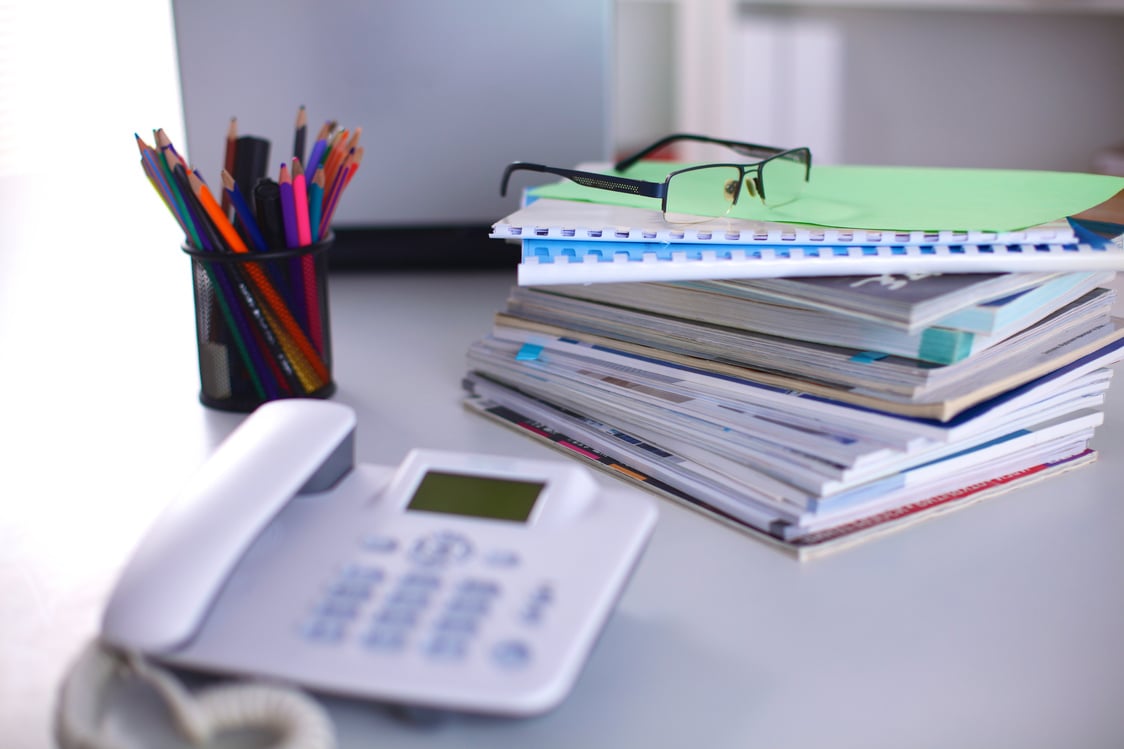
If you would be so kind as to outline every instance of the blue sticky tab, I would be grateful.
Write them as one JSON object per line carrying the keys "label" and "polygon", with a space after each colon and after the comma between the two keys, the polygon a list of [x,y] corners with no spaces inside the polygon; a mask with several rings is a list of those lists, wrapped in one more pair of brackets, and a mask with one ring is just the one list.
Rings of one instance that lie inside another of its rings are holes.
{"label": "blue sticky tab", "polygon": [[851,357],[851,360],[860,363],[870,363],[887,357],[888,354],[880,352],[866,351],[868,352],[861,352]]}
{"label": "blue sticky tab", "polygon": [[528,344],[524,344],[517,353],[515,357],[517,361],[533,361],[538,359],[543,349],[542,345]]}

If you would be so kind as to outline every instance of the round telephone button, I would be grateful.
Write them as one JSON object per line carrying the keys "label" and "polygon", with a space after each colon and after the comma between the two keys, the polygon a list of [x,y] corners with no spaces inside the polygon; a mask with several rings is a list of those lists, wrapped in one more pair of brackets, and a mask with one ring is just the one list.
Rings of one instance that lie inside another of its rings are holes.
{"label": "round telephone button", "polygon": [[452,562],[460,561],[468,557],[472,549],[470,542],[461,535],[448,532],[436,532],[420,538],[414,545],[411,551],[411,559],[417,563],[425,565],[442,565]]}

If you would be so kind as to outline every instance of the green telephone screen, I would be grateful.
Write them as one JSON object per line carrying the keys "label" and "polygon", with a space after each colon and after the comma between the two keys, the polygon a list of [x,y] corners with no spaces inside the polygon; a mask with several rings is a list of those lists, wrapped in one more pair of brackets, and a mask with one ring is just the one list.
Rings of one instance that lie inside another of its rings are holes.
{"label": "green telephone screen", "polygon": [[545,484],[541,482],[512,480],[498,477],[469,475],[431,471],[424,475],[407,506],[409,510],[435,512],[526,523]]}

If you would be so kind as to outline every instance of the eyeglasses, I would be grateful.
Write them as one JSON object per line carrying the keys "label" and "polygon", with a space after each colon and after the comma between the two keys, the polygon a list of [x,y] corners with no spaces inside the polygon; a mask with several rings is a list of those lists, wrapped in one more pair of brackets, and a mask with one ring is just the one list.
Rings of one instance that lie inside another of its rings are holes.
{"label": "eyeglasses", "polygon": [[756,159],[753,163],[709,163],[690,166],[670,172],[662,183],[628,178],[621,176],[561,168],[526,162],[514,162],[505,167],[500,190],[501,195],[505,195],[511,173],[521,170],[549,173],[564,177],[583,186],[659,199],[665,220],[675,223],[690,223],[730,214],[744,191],[769,207],[781,206],[798,199],[810,177],[811,156],[809,148],[785,149],[687,134],[673,134],[614,164],[613,171],[619,174],[625,172],[643,158],[676,141],[687,140],[724,146],[741,155]]}

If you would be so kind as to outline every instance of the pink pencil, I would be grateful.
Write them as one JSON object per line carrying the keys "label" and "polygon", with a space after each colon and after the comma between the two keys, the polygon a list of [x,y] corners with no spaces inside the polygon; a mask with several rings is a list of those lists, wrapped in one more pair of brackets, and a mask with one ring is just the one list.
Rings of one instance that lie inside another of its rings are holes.
{"label": "pink pencil", "polygon": [[[311,255],[307,254],[301,257],[301,266],[306,310],[310,335],[317,350],[323,355],[323,340],[320,311],[320,303],[314,261]],[[312,244],[306,178],[300,159],[293,157],[291,170],[298,239],[298,246],[306,247]]]}
{"label": "pink pencil", "polygon": [[294,157],[291,163],[291,175],[298,240],[298,246],[302,247],[311,244],[311,233],[309,219],[306,178],[303,168],[299,159]]}

